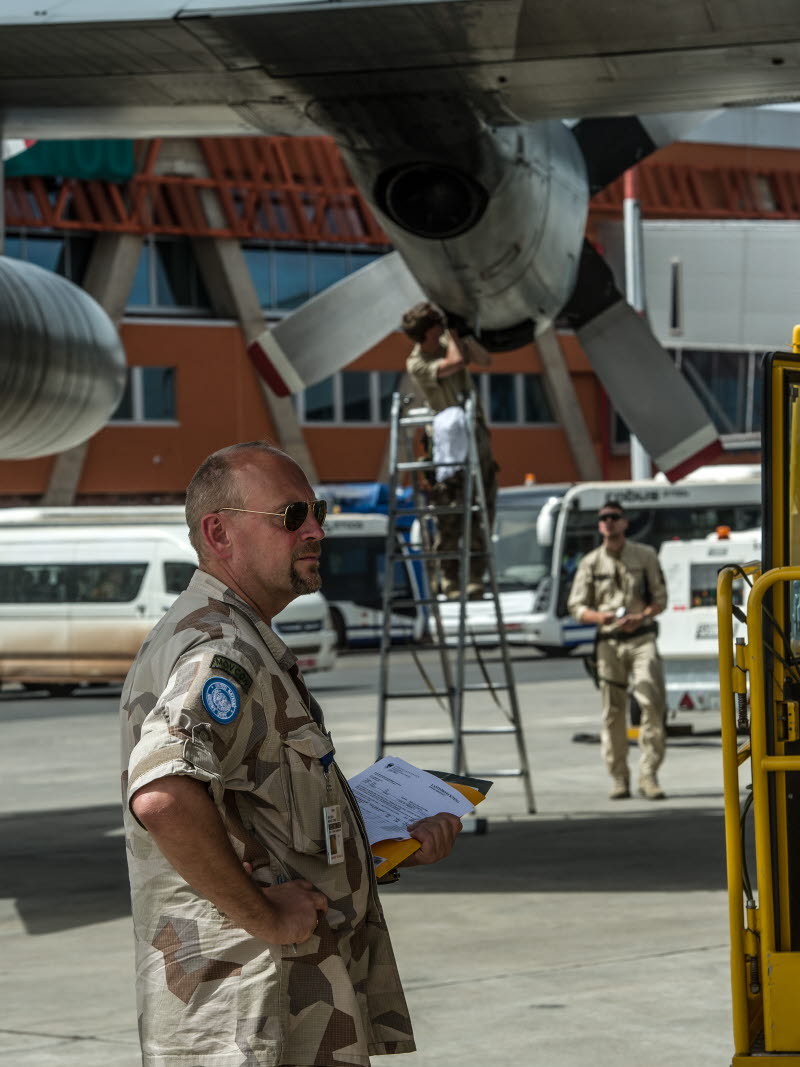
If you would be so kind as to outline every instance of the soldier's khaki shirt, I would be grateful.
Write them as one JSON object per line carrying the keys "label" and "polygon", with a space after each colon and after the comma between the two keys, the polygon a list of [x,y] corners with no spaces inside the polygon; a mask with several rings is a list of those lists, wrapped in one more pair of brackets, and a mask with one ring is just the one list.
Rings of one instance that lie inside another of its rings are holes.
{"label": "soldier's khaki shirt", "polygon": [[[571,615],[579,621],[584,610],[614,611],[623,606],[628,613],[639,613],[650,603],[663,612],[667,602],[666,586],[656,552],[649,546],[626,540],[619,557],[607,552],[603,545],[590,552],[581,560],[573,582],[568,601],[568,609]],[[599,628],[601,633],[615,630],[613,623]],[[644,599],[647,591],[650,599]]]}
{"label": "soldier's khaki shirt", "polygon": [[[334,749],[315,700],[309,698],[292,653],[241,599],[212,576],[197,570],[189,586],[148,637],[130,671],[121,697],[126,837],[136,943],[137,994],[144,1067],[265,1067],[275,1065],[368,1065],[368,1056],[415,1050],[406,1004],[377,892],[370,852],[356,803],[332,757]],[[187,775],[206,783],[237,855],[253,865],[255,879],[265,886],[297,878],[307,878],[329,898],[330,909],[309,941],[296,947],[266,944],[236,927],[177,874],[130,811],[130,797],[145,784],[168,775]],[[328,866],[324,841],[322,808],[333,803],[342,805],[345,862]],[[205,709],[202,691],[212,677],[218,698],[210,700],[220,722]]]}
{"label": "soldier's khaki shirt", "polygon": [[406,369],[414,384],[421,392],[424,399],[433,412],[437,413],[449,407],[461,405],[464,395],[475,392],[476,402],[476,418],[479,424],[485,422],[482,408],[469,371],[464,366],[454,373],[443,378],[438,377],[439,366],[447,351],[447,337],[440,338],[441,354],[434,357],[423,352],[419,344],[415,345],[406,363]]}

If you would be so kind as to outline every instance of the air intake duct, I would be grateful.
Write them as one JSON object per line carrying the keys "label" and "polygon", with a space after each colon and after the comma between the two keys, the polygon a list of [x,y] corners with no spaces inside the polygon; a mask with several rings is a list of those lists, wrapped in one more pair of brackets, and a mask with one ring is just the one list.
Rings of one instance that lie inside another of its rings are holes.
{"label": "air intake duct", "polygon": [[60,276],[22,261],[0,256],[0,459],[26,459],[64,451],[87,440],[105,424],[121,400],[126,378],[126,359],[119,336],[107,313],[83,290]]}

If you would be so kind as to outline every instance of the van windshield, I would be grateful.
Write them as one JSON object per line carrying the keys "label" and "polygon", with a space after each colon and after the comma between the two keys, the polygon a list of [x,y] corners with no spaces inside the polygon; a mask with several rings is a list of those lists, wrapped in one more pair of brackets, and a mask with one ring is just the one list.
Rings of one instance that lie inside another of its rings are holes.
{"label": "van windshield", "polygon": [[134,600],[138,595],[147,567],[146,563],[83,564],[40,563],[0,565],[0,603],[28,604],[91,603],[122,603]]}

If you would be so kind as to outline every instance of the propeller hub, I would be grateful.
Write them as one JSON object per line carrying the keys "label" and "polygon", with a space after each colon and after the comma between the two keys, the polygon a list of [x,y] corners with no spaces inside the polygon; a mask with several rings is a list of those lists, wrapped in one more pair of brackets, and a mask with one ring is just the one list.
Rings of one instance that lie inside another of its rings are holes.
{"label": "propeller hub", "polygon": [[394,168],[380,175],[375,188],[376,201],[381,210],[399,226],[417,236],[439,240],[457,237],[473,228],[485,211],[489,197],[483,186],[468,174],[456,168],[436,163],[411,163]]}

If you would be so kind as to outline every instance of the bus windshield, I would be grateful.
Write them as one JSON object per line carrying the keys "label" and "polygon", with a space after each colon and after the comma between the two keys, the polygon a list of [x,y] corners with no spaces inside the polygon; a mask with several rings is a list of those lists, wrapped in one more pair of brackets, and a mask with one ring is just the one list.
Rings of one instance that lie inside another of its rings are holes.
{"label": "bus windshield", "polygon": [[[651,545],[657,550],[664,541],[678,539],[683,540],[704,538],[719,526],[728,526],[731,531],[743,531],[761,527],[761,506],[757,503],[703,505],[693,501],[685,504],[671,503],[668,507],[632,509],[625,511],[628,522],[627,539]],[[558,605],[558,616],[567,616],[567,603],[573,578],[581,558],[599,544],[596,512],[571,509],[567,517],[560,574]]]}
{"label": "bus windshield", "polygon": [[517,589],[536,588],[542,579],[549,574],[553,549],[539,545],[536,536],[536,519],[545,501],[543,497],[541,502],[523,509],[503,506],[498,500],[494,546],[498,585],[502,592]]}

